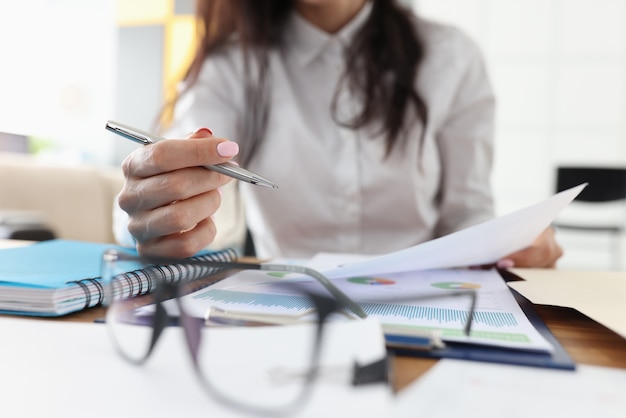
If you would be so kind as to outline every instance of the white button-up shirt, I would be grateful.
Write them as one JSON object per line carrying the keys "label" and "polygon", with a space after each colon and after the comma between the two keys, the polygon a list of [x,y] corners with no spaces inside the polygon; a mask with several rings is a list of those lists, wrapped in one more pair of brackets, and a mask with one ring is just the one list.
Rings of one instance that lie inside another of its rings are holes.
{"label": "white button-up shirt", "polygon": [[[481,56],[476,46],[457,29],[421,20],[415,20],[427,51],[415,84],[427,105],[429,114],[423,145],[419,147],[423,123],[413,123],[406,142],[399,142],[385,159],[385,138],[373,127],[354,130],[337,125],[331,113],[331,103],[344,67],[343,50],[366,19],[371,8],[369,4],[337,34],[326,34],[295,13],[288,22],[285,47],[270,54],[270,112],[265,139],[246,167],[275,182],[280,188],[273,190],[240,182],[238,186],[245,205],[245,222],[252,233],[258,257],[309,257],[320,251],[369,254],[380,254],[402,249],[475,224],[493,216],[492,199],[489,181],[492,163],[494,99]],[[242,56],[239,50],[232,48],[211,56],[206,61],[198,81],[178,102],[173,130],[180,136],[201,126],[207,126],[218,136],[238,141],[242,150],[248,145],[241,141],[246,107],[244,101]],[[360,105],[343,90],[339,100],[339,114],[352,115]]]}

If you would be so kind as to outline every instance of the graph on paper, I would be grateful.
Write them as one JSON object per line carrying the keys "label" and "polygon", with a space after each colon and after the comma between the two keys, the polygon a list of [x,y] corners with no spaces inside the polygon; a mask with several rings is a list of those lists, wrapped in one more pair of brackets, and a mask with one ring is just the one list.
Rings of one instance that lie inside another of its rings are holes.
{"label": "graph on paper", "polygon": [[[472,342],[517,348],[550,350],[551,346],[532,326],[513,297],[510,291],[496,271],[453,270],[435,270],[422,272],[410,272],[379,277],[363,276],[333,280],[334,284],[350,297],[359,303],[368,316],[377,317],[385,325],[400,327],[404,330],[438,329],[443,338],[452,341]],[[319,290],[321,285],[314,281],[302,281],[301,276],[291,278],[289,274],[278,277],[260,271],[244,271],[192,295],[193,302],[199,305],[198,312],[211,306],[232,310],[244,310],[250,312],[295,314],[311,308],[307,297],[288,291],[276,284],[295,283],[298,289]],[[477,302],[473,317],[472,333],[468,339],[463,333],[464,327],[469,318],[471,298],[446,296],[460,290],[471,290],[477,292]]]}
{"label": "graph on paper", "polygon": [[[215,289],[209,289],[198,293],[193,297],[215,303],[221,306],[236,307],[241,308],[241,304],[250,309],[258,308],[263,310],[281,308],[288,310],[302,311],[312,308],[309,297],[293,295],[267,294]],[[361,304],[365,312],[370,316],[387,317],[394,317],[409,321],[414,320],[421,320],[434,321],[440,324],[454,324],[461,328],[468,319],[469,310],[438,308],[405,304],[365,302]],[[483,312],[479,311],[474,313],[474,323],[483,324],[494,327],[516,326],[515,316],[507,312]]]}

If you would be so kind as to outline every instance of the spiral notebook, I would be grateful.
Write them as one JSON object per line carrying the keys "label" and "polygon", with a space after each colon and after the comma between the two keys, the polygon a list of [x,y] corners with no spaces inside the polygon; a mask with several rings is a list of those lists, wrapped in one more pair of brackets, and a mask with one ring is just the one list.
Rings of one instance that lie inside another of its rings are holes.
{"label": "spiral notebook", "polygon": [[[91,307],[97,306],[103,302],[104,290],[99,278],[100,274],[102,254],[108,249],[116,248],[128,251],[130,249],[109,244],[94,243],[59,239],[46,241],[23,247],[4,249],[0,250],[0,313],[9,314],[37,316],[59,316]],[[236,260],[237,254],[232,248],[219,251],[205,252],[195,257],[208,261],[230,262]],[[137,287],[150,291],[149,282]]]}

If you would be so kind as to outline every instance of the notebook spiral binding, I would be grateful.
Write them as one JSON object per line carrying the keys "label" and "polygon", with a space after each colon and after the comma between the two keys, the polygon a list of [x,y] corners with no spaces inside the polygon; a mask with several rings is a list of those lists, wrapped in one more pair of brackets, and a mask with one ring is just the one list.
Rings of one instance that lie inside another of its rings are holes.
{"label": "notebook spiral binding", "polygon": [[[79,280],[68,283],[75,283],[81,287],[85,294],[85,304],[84,308],[87,308],[100,305],[104,299],[104,289],[102,285],[97,278],[89,278],[85,279]],[[92,296],[97,296],[97,300],[96,303],[92,304]]]}
{"label": "notebook spiral binding", "polygon": [[[116,289],[116,296],[127,297],[135,297],[150,292],[153,288],[153,278],[158,277],[168,282],[177,282],[210,275],[219,270],[218,268],[204,266],[196,262],[231,262],[236,260],[238,256],[237,251],[232,248],[228,248],[214,252],[189,258],[194,264],[181,265],[183,264],[154,265],[141,269],[122,274],[118,277],[123,278],[122,286]],[[99,278],[87,278],[68,282],[68,284],[73,283],[81,287],[85,295],[85,302],[84,309],[101,305],[104,301],[104,288]]]}

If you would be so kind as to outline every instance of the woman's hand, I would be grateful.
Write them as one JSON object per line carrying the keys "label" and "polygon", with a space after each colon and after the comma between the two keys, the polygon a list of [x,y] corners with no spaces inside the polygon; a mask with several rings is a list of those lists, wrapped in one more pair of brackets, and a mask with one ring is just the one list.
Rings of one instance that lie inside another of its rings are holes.
{"label": "woman's hand", "polygon": [[563,255],[563,251],[556,241],[555,236],[555,230],[551,227],[549,227],[541,233],[530,247],[512,254],[497,262],[499,268],[523,267],[546,268],[555,268],[557,260]]}
{"label": "woman's hand", "polygon": [[122,164],[125,181],[124,187],[118,197],[119,206],[129,215],[128,230],[136,240],[138,253],[175,257],[187,257],[196,253],[214,240],[216,233],[216,228],[212,216],[220,206],[220,187],[233,179],[200,166],[215,165],[228,161],[239,152],[236,143],[220,138],[213,137],[211,131],[205,128],[200,128],[187,137],[195,140],[166,140],[138,149],[127,157]]}

